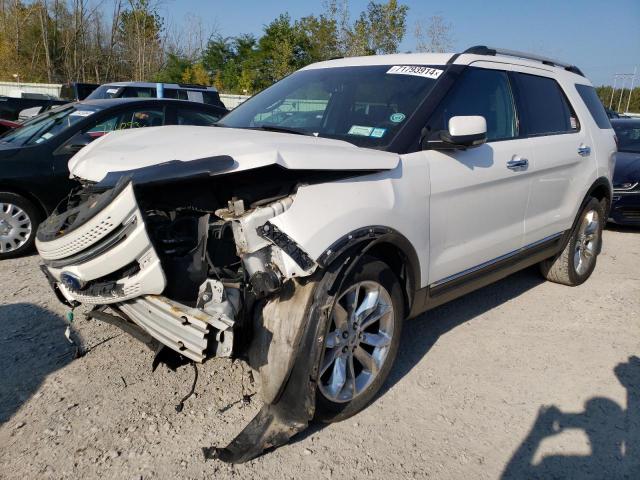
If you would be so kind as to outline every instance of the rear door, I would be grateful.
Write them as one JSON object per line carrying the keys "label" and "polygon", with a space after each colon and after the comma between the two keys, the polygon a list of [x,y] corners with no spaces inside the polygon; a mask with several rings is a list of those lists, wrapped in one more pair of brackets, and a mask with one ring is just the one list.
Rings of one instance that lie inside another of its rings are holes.
{"label": "rear door", "polygon": [[521,122],[520,126],[522,134],[528,138],[532,149],[530,157],[529,174],[531,181],[531,192],[525,217],[525,245],[531,244],[570,228],[575,215],[576,198],[584,194],[585,185],[590,185],[586,176],[591,175],[593,159],[591,155],[592,140],[586,128],[582,128],[574,109],[559,83],[545,72],[534,74],[511,72]]}
{"label": "rear door", "polygon": [[431,187],[430,214],[430,283],[445,281],[461,274],[476,270],[523,247],[524,218],[529,192],[526,162],[530,153],[527,140],[519,138],[517,113],[508,74],[497,68],[471,68],[466,69],[462,76],[438,107],[425,127],[431,136],[446,128],[450,117],[462,115],[482,115],[487,121],[487,144],[466,150],[432,151],[423,152],[429,161]]}

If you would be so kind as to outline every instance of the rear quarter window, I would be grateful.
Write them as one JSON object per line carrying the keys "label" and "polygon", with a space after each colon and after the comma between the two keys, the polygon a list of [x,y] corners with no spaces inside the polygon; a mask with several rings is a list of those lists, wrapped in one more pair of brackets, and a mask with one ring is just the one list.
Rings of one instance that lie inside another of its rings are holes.
{"label": "rear quarter window", "polygon": [[552,134],[571,133],[578,131],[579,127],[577,117],[564,93],[558,83],[552,78],[520,73],[514,73],[514,79],[517,87],[519,108],[521,115],[522,129],[524,134],[528,136],[548,135]]}
{"label": "rear quarter window", "polygon": [[589,85],[580,84],[576,84],[575,87],[597,125],[600,129],[611,129],[612,127],[603,105],[593,87]]}

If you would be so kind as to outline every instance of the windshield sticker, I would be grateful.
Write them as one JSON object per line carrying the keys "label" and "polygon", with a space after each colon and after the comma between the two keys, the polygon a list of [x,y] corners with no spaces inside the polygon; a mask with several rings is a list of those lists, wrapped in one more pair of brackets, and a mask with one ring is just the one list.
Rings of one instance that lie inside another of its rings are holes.
{"label": "windshield sticker", "polygon": [[106,90],[106,93],[109,94],[115,94],[119,91],[118,90],[117,88],[110,88]]}
{"label": "windshield sticker", "polygon": [[374,138],[382,138],[386,132],[386,129],[384,128],[374,128],[371,133],[370,136]]}
{"label": "windshield sticker", "polygon": [[48,139],[53,137],[54,135],[52,133],[46,132],[48,133],[44,133],[42,136],[43,139]]}
{"label": "windshield sticker", "polygon": [[96,112],[89,110],[77,110],[69,114],[71,116],[87,117]]}
{"label": "windshield sticker", "polygon": [[385,73],[390,74],[410,75],[424,77],[422,78],[437,79],[442,74],[443,70],[433,68],[425,66],[393,66]]}
{"label": "windshield sticker", "polygon": [[370,136],[374,128],[372,127],[353,125],[348,132],[349,135],[368,136]]}
{"label": "windshield sticker", "polygon": [[403,121],[406,117],[406,115],[402,113],[395,113],[390,116],[390,121],[394,122],[395,123],[399,123]]}

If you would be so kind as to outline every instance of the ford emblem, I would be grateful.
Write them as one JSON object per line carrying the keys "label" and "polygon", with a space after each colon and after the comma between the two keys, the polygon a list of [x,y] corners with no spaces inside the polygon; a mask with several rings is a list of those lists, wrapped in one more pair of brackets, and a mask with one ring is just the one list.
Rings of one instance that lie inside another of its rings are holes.
{"label": "ford emblem", "polygon": [[62,272],[60,278],[61,283],[63,284],[68,288],[72,290],[80,290],[84,286],[84,282],[75,275],[71,273],[67,272]]}

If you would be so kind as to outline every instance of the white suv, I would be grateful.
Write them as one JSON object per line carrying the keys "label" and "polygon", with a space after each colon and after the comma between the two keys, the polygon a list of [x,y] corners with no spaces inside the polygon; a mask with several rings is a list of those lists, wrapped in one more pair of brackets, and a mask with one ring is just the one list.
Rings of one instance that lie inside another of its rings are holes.
{"label": "white suv", "polygon": [[198,363],[213,355],[243,357],[258,372],[265,407],[228,447],[216,453],[224,460],[238,462],[252,458],[268,446],[281,444],[315,417],[329,422],[344,419],[363,409],[386,379],[398,350],[404,320],[538,262],[546,279],[571,286],[583,283],[594,270],[611,197],[615,143],[613,130],[591,84],[576,67],[517,52],[475,46],[461,54],[406,54],[339,59],[307,66],[247,101],[225,117],[217,127],[173,126],[116,132],[92,143],[69,162],[70,172],[86,185],[41,226],[36,239],[46,275],[62,301],[73,307],[81,303],[95,306],[88,316],[123,325]]}

